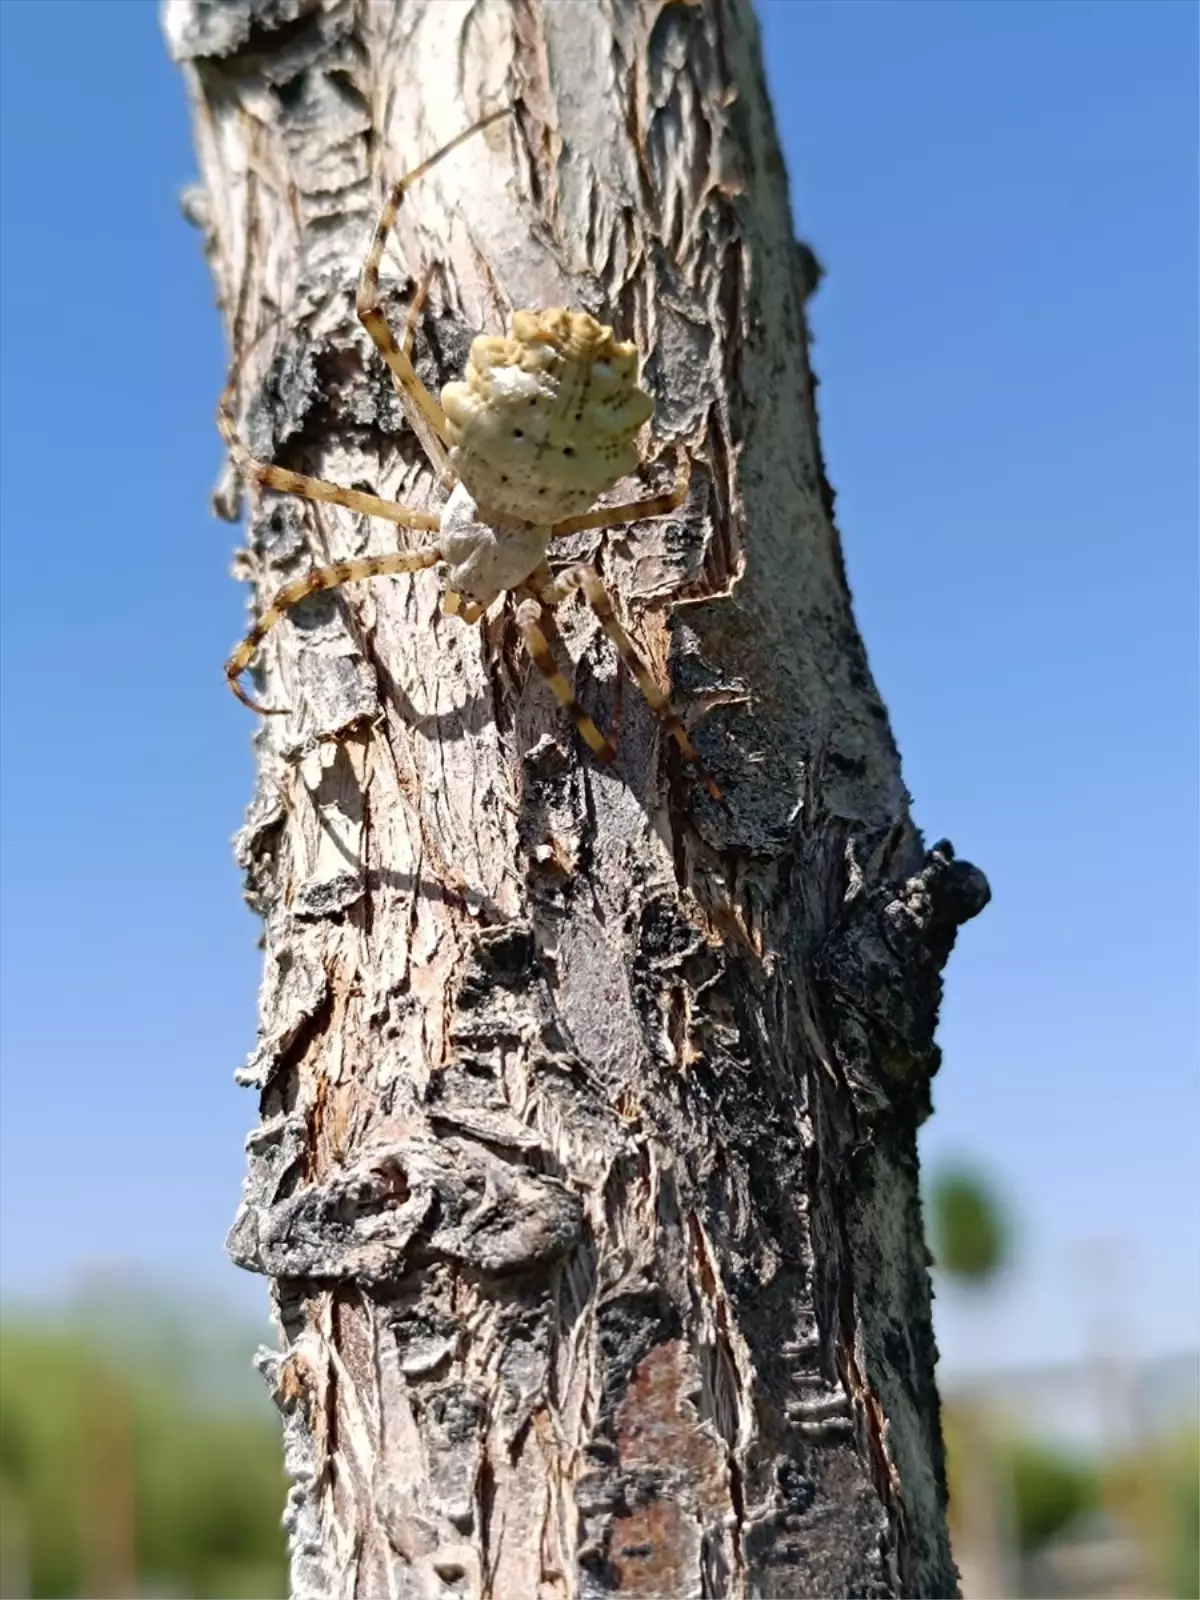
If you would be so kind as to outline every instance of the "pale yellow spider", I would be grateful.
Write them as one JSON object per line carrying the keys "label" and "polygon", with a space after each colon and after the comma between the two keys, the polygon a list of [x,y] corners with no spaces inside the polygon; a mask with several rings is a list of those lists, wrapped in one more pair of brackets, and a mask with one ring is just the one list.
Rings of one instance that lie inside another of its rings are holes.
{"label": "pale yellow spider", "polygon": [[598,497],[641,464],[634,438],[653,413],[653,399],[638,386],[638,351],[588,315],[561,309],[515,312],[507,337],[478,336],[472,343],[464,381],[444,385],[440,406],[421,381],[408,353],[423,293],[409,311],[405,341],[397,343],[379,306],[378,281],[383,250],[406,189],[466,139],[510,112],[506,109],[480,120],[392,186],[359,279],[357,313],[390,369],[402,407],[449,496],[438,516],[253,459],[237,433],[233,413],[236,365],[219,407],[219,426],[235,464],[248,484],[340,506],[410,528],[437,532],[438,541],[415,550],[353,559],[318,568],[282,589],[225,665],[229,685],[242,702],[263,714],[286,714],[251,701],[238,682],[270,628],[307,596],[358,580],[407,573],[444,563],[447,583],[442,610],[474,624],[501,592],[515,593],[516,620],[529,654],[585,741],[601,761],[612,762],[616,752],[585,712],[555,662],[542,625],[545,611],[580,589],[644,695],[716,800],[722,798],[667,699],[618,621],[598,571],[582,563],[553,574],[546,560],[551,539],[669,512],[686,500],[690,466],[682,453],[676,485],[663,494],[589,511]]}

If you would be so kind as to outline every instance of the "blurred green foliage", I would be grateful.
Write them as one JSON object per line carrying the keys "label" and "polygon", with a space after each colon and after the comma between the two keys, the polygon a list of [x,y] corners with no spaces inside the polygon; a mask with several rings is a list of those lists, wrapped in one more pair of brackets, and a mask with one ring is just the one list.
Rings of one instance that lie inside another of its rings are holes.
{"label": "blurred green foliage", "polygon": [[231,1600],[287,1595],[288,1583],[280,1519],[288,1486],[281,1470],[279,1430],[264,1394],[237,1393],[254,1341],[224,1338],[210,1366],[218,1370],[232,1343],[242,1346],[232,1392],[218,1393],[177,1333],[185,1322],[149,1301],[128,1303],[117,1319],[103,1306],[55,1314],[7,1313],[0,1323],[0,1594],[39,1597],[149,1593]]}
{"label": "blurred green foliage", "polygon": [[1163,1575],[1167,1593],[1177,1600],[1189,1600],[1200,1595],[1200,1434],[1189,1430],[1170,1444],[1164,1455],[1166,1486],[1164,1501],[1167,1508],[1168,1526],[1164,1547]]}
{"label": "blurred green foliage", "polygon": [[1022,1558],[1028,1558],[1086,1514],[1101,1506],[1101,1478],[1095,1463],[1028,1436],[1006,1434],[986,1408],[960,1401],[943,1407],[943,1429],[946,1446],[951,1528],[955,1536],[970,1539],[969,1517],[980,1514],[979,1495],[986,1497],[986,1518],[997,1517],[1003,1536]]}
{"label": "blurred green foliage", "polygon": [[[165,1301],[137,1286],[110,1283],[72,1308],[39,1313],[9,1311],[0,1320],[0,1596],[55,1597],[147,1594],[234,1600],[283,1596],[289,1591],[280,1516],[286,1495],[277,1418],[249,1362],[255,1340],[204,1303],[201,1316],[180,1297]],[[1200,1439],[1193,1425],[1106,1462],[1081,1458],[1038,1442],[993,1431],[984,1413],[951,1403],[944,1410],[953,1523],[960,1534],[965,1470],[972,1465],[1006,1505],[1013,1541],[1024,1560],[1101,1510],[1138,1537],[1157,1594],[1192,1600],[1200,1594]]]}
{"label": "blurred green foliage", "polygon": [[1024,1556],[1036,1551],[1086,1513],[1098,1508],[1101,1502],[1100,1480],[1095,1465],[1044,1444],[1027,1440],[1014,1440],[1007,1444],[1000,1458],[1011,1488],[1013,1532],[1018,1549]]}
{"label": "blurred green foliage", "polygon": [[1121,1591],[1190,1600],[1200,1597],[1200,1433],[1191,1425],[1172,1435],[1147,1438],[1136,1447],[1108,1459],[1072,1453],[1030,1436],[1015,1436],[989,1424],[984,1414],[953,1403],[944,1410],[952,1530],[956,1540],[969,1535],[962,1516],[970,1491],[969,1473],[977,1478],[982,1461],[1017,1554],[1024,1564],[1057,1539],[1088,1538],[1105,1525],[1132,1535],[1140,1549],[1146,1589]]}
{"label": "blurred green foliage", "polygon": [[1004,1207],[981,1175],[966,1169],[946,1169],[936,1175],[928,1188],[927,1223],[930,1246],[935,1265],[958,1281],[973,1286],[984,1286],[996,1276],[1009,1255],[1009,1239]]}
{"label": "blurred green foliage", "polygon": [[1177,1600],[1196,1600],[1200,1593],[1200,1432],[1193,1425],[1135,1450],[1110,1467],[1105,1475],[1106,1499],[1138,1534],[1151,1556],[1151,1573],[1157,1592]]}

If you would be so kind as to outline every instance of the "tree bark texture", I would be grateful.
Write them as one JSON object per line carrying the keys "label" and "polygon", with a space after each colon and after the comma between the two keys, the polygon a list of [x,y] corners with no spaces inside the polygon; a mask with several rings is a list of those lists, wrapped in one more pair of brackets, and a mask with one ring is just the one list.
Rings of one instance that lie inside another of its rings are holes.
{"label": "tree bark texture", "polygon": [[[695,463],[687,507],[660,519],[575,540],[601,567],[625,618],[729,800],[725,812],[699,790],[583,607],[563,607],[561,625],[584,706],[620,738],[615,767],[596,766],[519,650],[510,607],[497,606],[478,629],[439,615],[434,572],[314,599],[267,640],[266,697],[295,711],[258,726],[258,787],[236,850],[265,929],[260,1040],[240,1078],[262,1098],[231,1254],[271,1278],[282,1346],[261,1359],[284,1416],[294,1591],[300,1596],[953,1595],[916,1143],[929,1100],[941,971],[959,926],[987,902],[986,881],[944,843],[926,851],[910,819],[896,748],[856,630],[820,454],[804,316],[816,262],[795,239],[752,15],[743,0],[166,0],[164,26],[192,98],[203,186],[191,191],[233,345],[243,350],[240,427],[256,456],[435,510],[442,498],[354,312],[355,281],[387,184],[494,106],[516,107],[420,181],[405,200],[382,280],[394,328],[427,267],[435,268],[415,355],[430,388],[461,373],[470,339],[524,306],[586,309],[638,344],[656,403],[646,485],[668,482],[681,444]],[[311,564],[422,538],[334,509],[263,494],[237,565],[257,605]],[[237,515],[229,477],[217,505]]]}

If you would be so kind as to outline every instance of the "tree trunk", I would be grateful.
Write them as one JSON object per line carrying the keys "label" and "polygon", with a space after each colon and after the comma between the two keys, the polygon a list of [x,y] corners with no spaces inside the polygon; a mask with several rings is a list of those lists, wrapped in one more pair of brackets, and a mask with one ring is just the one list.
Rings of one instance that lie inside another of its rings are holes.
{"label": "tree trunk", "polygon": [[[597,765],[519,649],[510,604],[472,628],[439,614],[436,573],[379,581],[312,602],[272,634],[264,651],[268,699],[295,711],[258,726],[258,788],[236,850],[265,929],[260,1042],[240,1078],[262,1097],[231,1253],[272,1280],[282,1351],[261,1357],[284,1416],[294,1592],[307,1596],[953,1595],[915,1130],[928,1111],[941,973],[958,926],[987,902],[986,881],[943,843],[926,852],[909,816],[897,753],[855,626],[819,448],[803,308],[818,269],[791,232],[786,184],[747,0],[166,0],[165,29],[192,96],[203,184],[187,207],[203,228],[231,340],[241,349],[240,426],[254,455],[430,509],[443,498],[354,312],[355,281],[387,184],[494,106],[515,105],[408,192],[381,279],[393,328],[429,265],[435,269],[414,358],[431,389],[461,372],[470,338],[522,306],[584,308],[637,342],[656,403],[646,483],[668,481],[681,444],[695,465],[684,512],[576,541],[598,559],[619,607],[728,799],[725,811],[700,790],[583,607],[563,607],[563,630],[583,705],[620,739],[615,767]],[[260,496],[237,574],[253,581],[254,607],[311,564],[426,537],[280,495]],[[230,478],[217,505],[237,515]]]}

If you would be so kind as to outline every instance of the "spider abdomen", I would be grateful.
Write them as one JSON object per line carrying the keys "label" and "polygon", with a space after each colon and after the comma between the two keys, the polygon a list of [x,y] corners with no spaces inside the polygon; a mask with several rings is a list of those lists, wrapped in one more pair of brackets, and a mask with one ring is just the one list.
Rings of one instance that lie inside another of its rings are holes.
{"label": "spider abdomen", "polygon": [[586,314],[559,310],[514,313],[511,333],[505,337],[479,337],[473,341],[464,381],[445,385],[441,395],[450,437],[452,464],[482,512],[543,525],[579,514],[641,462],[634,438],[653,413],[653,399],[639,387],[637,346],[614,340],[612,330]]}
{"label": "spider abdomen", "polygon": [[447,588],[486,607],[499,593],[519,587],[545,559],[551,535],[549,525],[536,526],[524,521],[496,525],[483,520],[469,489],[460,482],[443,508],[438,542],[447,568]]}

